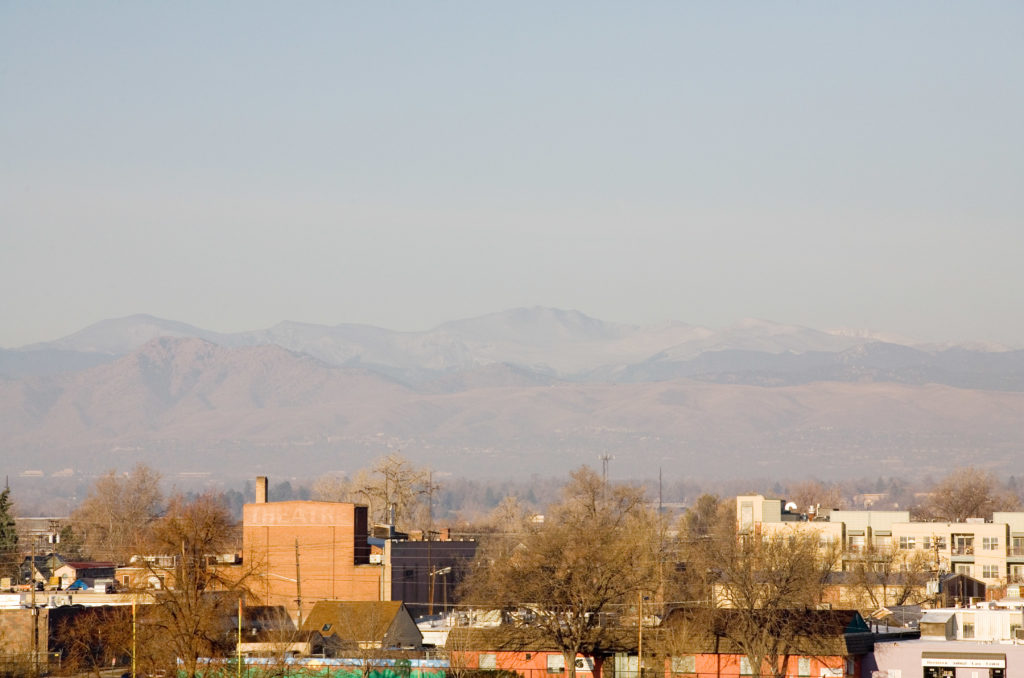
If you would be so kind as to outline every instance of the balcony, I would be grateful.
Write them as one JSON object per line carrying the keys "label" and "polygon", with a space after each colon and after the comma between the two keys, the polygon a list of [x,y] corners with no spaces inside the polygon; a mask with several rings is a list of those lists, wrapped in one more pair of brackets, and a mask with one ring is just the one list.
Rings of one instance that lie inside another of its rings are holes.
{"label": "balcony", "polygon": [[1007,558],[1010,559],[1020,560],[1024,561],[1024,546],[1012,546],[1007,548]]}
{"label": "balcony", "polygon": [[970,544],[954,544],[951,549],[950,554],[950,561],[953,563],[974,563],[974,546]]}

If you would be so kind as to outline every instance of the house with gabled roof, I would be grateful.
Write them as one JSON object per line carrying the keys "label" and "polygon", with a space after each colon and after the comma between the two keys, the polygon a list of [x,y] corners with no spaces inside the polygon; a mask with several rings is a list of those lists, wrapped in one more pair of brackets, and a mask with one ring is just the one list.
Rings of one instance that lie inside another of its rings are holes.
{"label": "house with gabled roof", "polygon": [[103,581],[114,582],[116,566],[115,562],[99,561],[67,561],[52,571],[52,576],[61,579],[61,586],[65,588],[80,579],[90,586],[94,585],[97,580]]}
{"label": "house with gabled roof", "polygon": [[301,631],[317,635],[310,642],[316,647],[313,651],[335,656],[348,652],[374,650],[417,650],[422,648],[422,635],[410,614],[401,601],[317,601],[302,623]]}
{"label": "house with gabled roof", "polygon": [[64,561],[55,553],[42,555],[26,556],[19,567],[20,577],[20,582],[37,582],[43,584],[48,584],[51,577],[54,576],[54,570],[64,565]]}

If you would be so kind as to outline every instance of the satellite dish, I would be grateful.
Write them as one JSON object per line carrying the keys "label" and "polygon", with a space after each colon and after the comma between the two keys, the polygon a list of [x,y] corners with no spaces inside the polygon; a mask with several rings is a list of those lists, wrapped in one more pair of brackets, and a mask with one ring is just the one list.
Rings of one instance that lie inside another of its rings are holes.
{"label": "satellite dish", "polygon": [[786,511],[790,512],[797,511],[798,507],[797,503],[791,501],[786,503],[784,507]]}

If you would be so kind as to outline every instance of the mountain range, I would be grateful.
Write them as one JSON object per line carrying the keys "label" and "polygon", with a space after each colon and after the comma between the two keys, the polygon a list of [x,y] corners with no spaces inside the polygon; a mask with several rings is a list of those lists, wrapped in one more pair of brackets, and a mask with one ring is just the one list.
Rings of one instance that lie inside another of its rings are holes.
{"label": "mountain range", "polygon": [[354,324],[327,326],[286,322],[264,330],[224,334],[145,315],[103,321],[58,340],[0,352],[0,457],[15,473],[36,468],[46,473],[127,467],[141,460],[169,473],[190,472],[245,477],[261,472],[303,477],[358,468],[394,448],[440,471],[463,475],[556,474],[610,452],[638,477],[664,471],[686,476],[911,475],[967,463],[1013,472],[1024,469],[1018,453],[1024,440],[1024,351],[994,347],[925,345],[857,333],[823,331],[762,321],[746,321],[722,331],[675,322],[650,327],[608,323],[574,311],[530,307],[446,323],[426,332],[401,332]]}

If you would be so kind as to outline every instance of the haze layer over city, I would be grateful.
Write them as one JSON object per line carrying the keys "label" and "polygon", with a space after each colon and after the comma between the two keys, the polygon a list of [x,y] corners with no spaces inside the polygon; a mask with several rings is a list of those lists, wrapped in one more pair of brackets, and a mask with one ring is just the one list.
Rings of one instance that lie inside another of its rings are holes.
{"label": "haze layer over city", "polygon": [[1020,310],[1024,157],[1021,5],[919,4],[859,6],[651,4],[208,5],[7,4],[0,8],[0,230],[0,423],[0,457],[10,475],[52,478],[148,464],[164,473],[218,478],[303,477],[358,468],[393,450],[444,473],[474,477],[563,473],[611,453],[624,477],[751,477],[925,475],[934,467],[969,464],[1003,473],[1023,471],[1024,320]]}

